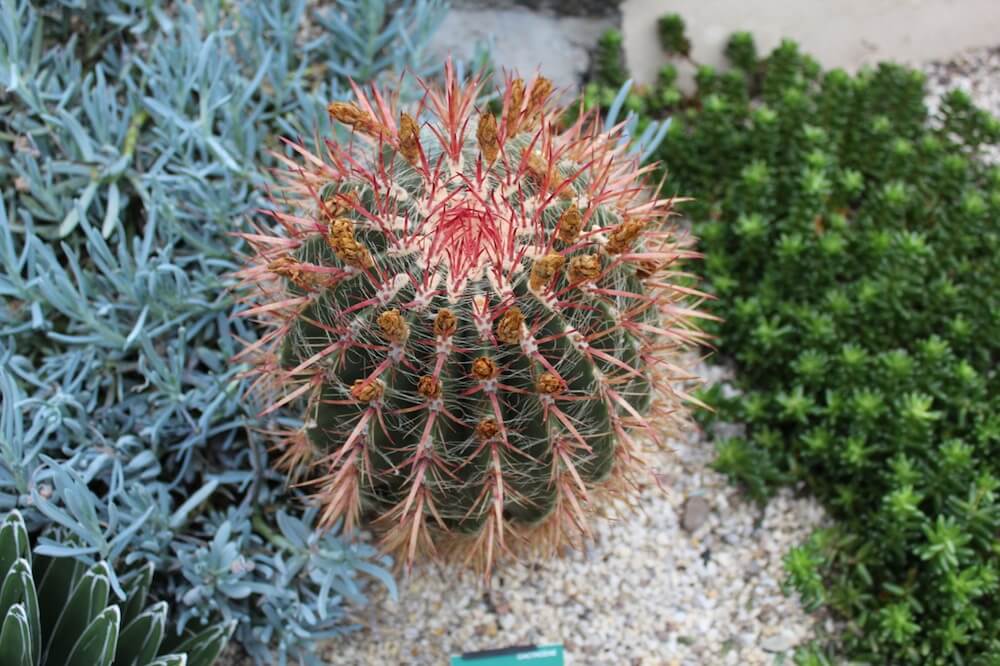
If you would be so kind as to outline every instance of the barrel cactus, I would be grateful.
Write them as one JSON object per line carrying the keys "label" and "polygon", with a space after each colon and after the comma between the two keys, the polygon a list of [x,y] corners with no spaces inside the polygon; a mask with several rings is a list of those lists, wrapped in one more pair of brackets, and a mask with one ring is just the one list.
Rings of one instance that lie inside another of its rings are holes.
{"label": "barrel cactus", "polygon": [[293,158],[285,158],[285,187],[274,194],[273,224],[245,236],[255,253],[240,275],[250,288],[246,313],[270,326],[247,350],[269,413],[298,403],[304,411],[302,427],[280,437],[281,463],[305,476],[327,524],[371,524],[387,550],[409,564],[421,553],[460,556],[490,572],[498,554],[576,543],[589,532],[588,518],[615,498],[629,496],[647,442],[663,444],[667,432],[685,423],[685,350],[698,342],[698,300],[681,263],[693,255],[690,239],[669,221],[673,202],[645,188],[648,173],[628,151],[617,131],[604,132],[591,115],[563,128],[548,80],[507,78],[498,93],[499,114],[480,103],[480,83],[461,84],[448,66],[441,87],[426,83],[424,98],[407,111],[376,89],[356,92],[355,102],[330,104],[329,115],[345,127],[344,137],[309,147],[289,141]]}
{"label": "barrel cactus", "polygon": [[167,604],[162,602],[146,606],[146,596],[154,575],[151,563],[124,578],[124,598],[121,604],[108,604],[112,586],[109,565],[102,561],[88,567],[72,557],[32,557],[28,533],[21,515],[16,510],[8,513],[0,526],[0,665],[14,666],[211,666],[224,648],[235,626],[232,622],[208,627],[186,638],[175,640],[173,650],[162,650],[167,638]]}

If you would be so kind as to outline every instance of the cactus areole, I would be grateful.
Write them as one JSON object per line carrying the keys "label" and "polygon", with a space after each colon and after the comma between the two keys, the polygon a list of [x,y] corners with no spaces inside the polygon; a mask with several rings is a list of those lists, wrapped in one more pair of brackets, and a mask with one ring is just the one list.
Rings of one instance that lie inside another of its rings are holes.
{"label": "cactus areole", "polygon": [[672,203],[644,187],[647,173],[621,144],[617,131],[605,133],[592,116],[562,128],[547,79],[506,79],[498,116],[479,103],[480,83],[460,84],[449,65],[441,89],[426,83],[422,100],[406,111],[376,90],[328,108],[333,121],[347,126],[343,140],[321,140],[315,150],[289,142],[296,157],[285,159],[285,189],[275,195],[274,228],[245,235],[257,256],[241,274],[253,300],[246,313],[267,323],[267,333],[243,353],[254,362],[259,385],[272,399],[266,411],[299,406],[304,426],[283,438],[281,462],[312,484],[326,524],[366,521],[380,535],[385,549],[409,564],[421,553],[459,555],[490,572],[498,554],[536,546],[555,547],[587,535],[589,518],[616,497],[627,498],[642,464],[641,448],[684,422],[682,352],[701,338],[693,322],[700,297],[681,270],[691,244],[668,222]]}

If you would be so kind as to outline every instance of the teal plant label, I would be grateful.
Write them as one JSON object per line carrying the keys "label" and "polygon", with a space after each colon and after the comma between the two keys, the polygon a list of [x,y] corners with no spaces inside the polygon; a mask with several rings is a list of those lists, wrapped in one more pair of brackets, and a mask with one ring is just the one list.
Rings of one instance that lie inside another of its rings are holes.
{"label": "teal plant label", "polygon": [[564,650],[562,645],[554,644],[542,646],[522,646],[468,653],[458,656],[451,656],[451,666],[564,666]]}

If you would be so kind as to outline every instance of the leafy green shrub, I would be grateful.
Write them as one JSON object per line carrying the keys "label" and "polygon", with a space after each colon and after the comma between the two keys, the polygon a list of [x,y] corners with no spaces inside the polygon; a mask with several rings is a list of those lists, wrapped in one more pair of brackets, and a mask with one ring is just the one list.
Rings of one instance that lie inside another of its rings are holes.
{"label": "leafy green shrub", "polygon": [[681,16],[677,14],[668,14],[659,18],[657,24],[657,34],[661,47],[665,53],[687,57],[691,54],[691,43],[686,33],[686,25]]}
{"label": "leafy green shrub", "polygon": [[718,388],[707,394],[722,420],[746,423],[745,436],[719,442],[717,466],[762,498],[779,484],[804,481],[837,521],[786,557],[790,583],[809,605],[830,607],[847,623],[840,648],[848,657],[871,663],[997,663],[1000,659],[999,538],[1000,522],[1000,169],[981,159],[983,147],[1000,141],[1000,124],[958,91],[946,96],[939,112],[929,113],[921,73],[888,63],[852,76],[840,70],[825,71],[787,41],[759,62],[746,35],[733,38],[727,50],[737,68],[724,72],[701,68],[695,94],[683,103],[658,154],[666,166],[668,188],[697,198],[684,206],[707,255],[702,268],[717,299],[719,354],[735,363],[739,396],[726,399]]}
{"label": "leafy green shrub", "polygon": [[124,586],[119,604],[108,604],[112,591],[110,568],[103,560],[87,568],[78,560],[67,557],[32,557],[27,529],[20,513],[15,510],[8,513],[0,526],[0,619],[0,662],[7,666],[210,666],[220,654],[233,630],[233,623],[210,626],[179,641],[168,652],[164,650],[168,607],[163,601],[146,607],[146,598],[153,578],[153,564],[147,564],[123,579]]}
{"label": "leafy green shrub", "polygon": [[261,431],[280,425],[258,419],[239,365],[229,359],[257,332],[235,314],[241,309],[230,291],[241,245],[233,237],[267,201],[271,152],[283,150],[279,138],[331,132],[325,105],[349,92],[348,78],[362,83],[409,68],[428,73],[425,47],[445,8],[440,0],[347,0],[319,8],[300,0],[161,2],[102,0],[0,1],[0,509],[20,508],[33,537],[46,540],[59,530],[73,534],[76,543],[50,547],[90,565],[105,560],[113,589],[121,589],[114,571],[142,559],[156,564],[153,597],[175,599],[180,629],[221,618],[238,621],[235,637],[261,662],[309,659],[314,642],[346,630],[344,600],[363,600],[362,575],[371,574],[393,585],[373,547],[339,540],[336,530],[314,535],[315,515],[270,467]]}
{"label": "leafy green shrub", "polygon": [[610,29],[603,33],[599,39],[593,58],[593,69],[592,78],[601,84],[610,88],[618,88],[624,84],[629,77],[624,61],[623,44],[621,31]]}

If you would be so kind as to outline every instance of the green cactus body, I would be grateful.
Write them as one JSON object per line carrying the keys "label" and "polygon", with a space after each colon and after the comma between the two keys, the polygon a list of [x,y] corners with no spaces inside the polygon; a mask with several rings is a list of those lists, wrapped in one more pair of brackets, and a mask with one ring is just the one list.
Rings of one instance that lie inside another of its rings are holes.
{"label": "green cactus body", "polygon": [[269,410],[301,398],[306,404],[305,423],[286,455],[287,463],[310,461],[327,521],[373,518],[388,547],[411,561],[419,550],[457,549],[491,568],[496,550],[515,544],[555,544],[583,530],[603,491],[622,487],[621,480],[638,466],[636,430],[661,438],[647,415],[654,398],[676,421],[680,397],[674,389],[676,351],[697,340],[691,290],[671,283],[670,273],[689,252],[665,223],[671,202],[643,195],[641,173],[610,136],[599,134],[582,120],[559,134],[546,80],[538,77],[527,90],[520,80],[508,80],[501,117],[474,111],[477,86],[460,87],[450,75],[444,92],[431,91],[415,116],[432,118],[422,128],[383,99],[331,105],[331,116],[354,129],[349,145],[328,142],[323,159],[307,159],[315,170],[295,172],[293,189],[305,197],[296,213],[275,213],[286,235],[250,238],[261,254],[244,276],[259,288],[253,314],[267,314],[275,328],[256,351],[259,372],[284,390]]}

